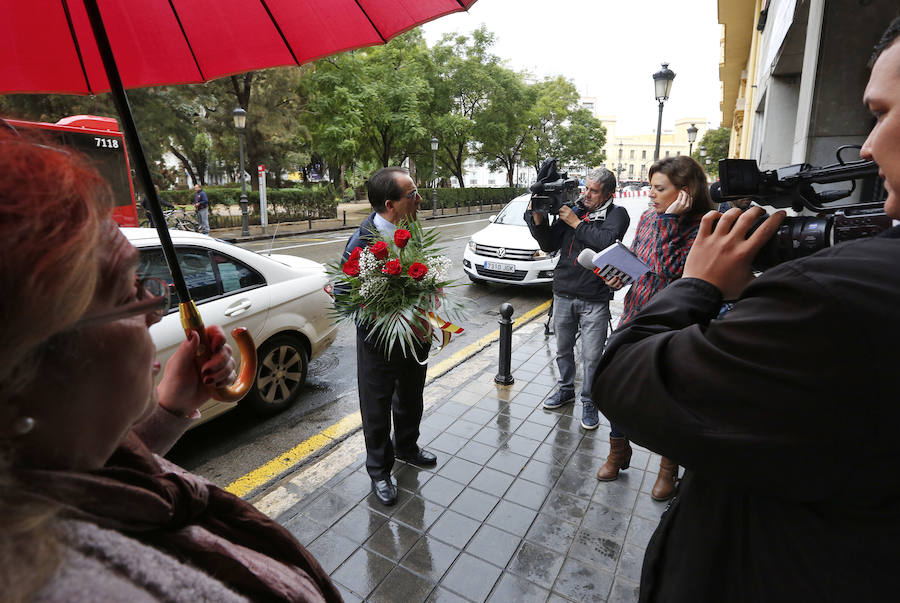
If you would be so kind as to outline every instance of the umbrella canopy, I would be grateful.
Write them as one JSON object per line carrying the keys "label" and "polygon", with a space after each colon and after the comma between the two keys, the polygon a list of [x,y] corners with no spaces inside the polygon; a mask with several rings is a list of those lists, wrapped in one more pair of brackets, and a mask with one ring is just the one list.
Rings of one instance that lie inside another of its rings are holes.
{"label": "umbrella canopy", "polygon": [[[476,0],[98,0],[98,4],[124,88],[204,82],[224,76],[264,68],[303,63],[341,51],[383,43],[413,27],[446,14],[468,9]],[[4,2],[0,26],[0,93],[43,93],[98,94],[111,89],[83,1],[79,0],[11,0]]]}

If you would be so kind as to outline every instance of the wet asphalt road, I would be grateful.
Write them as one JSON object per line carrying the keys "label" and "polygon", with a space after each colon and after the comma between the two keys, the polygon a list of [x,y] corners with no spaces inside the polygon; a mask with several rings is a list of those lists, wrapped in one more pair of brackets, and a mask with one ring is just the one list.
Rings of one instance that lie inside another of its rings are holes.
{"label": "wet asphalt road", "polygon": [[[317,433],[358,409],[356,388],[355,326],[342,323],[335,343],[322,355],[311,362],[305,391],[296,405],[275,417],[260,419],[240,407],[186,434],[168,456],[177,463],[204,476],[220,486],[224,486]],[[453,277],[460,284],[455,294],[463,298],[470,312],[463,325],[466,329],[465,336],[455,337],[433,362],[438,362],[497,329],[499,304],[507,301],[513,305],[516,317],[550,299],[550,289],[546,286],[531,287],[471,284],[462,269],[463,252],[470,235],[488,224],[486,216],[461,216],[435,221],[445,254],[454,261]],[[324,263],[337,260],[352,230],[322,233],[246,243],[240,246],[257,251],[296,255]]]}

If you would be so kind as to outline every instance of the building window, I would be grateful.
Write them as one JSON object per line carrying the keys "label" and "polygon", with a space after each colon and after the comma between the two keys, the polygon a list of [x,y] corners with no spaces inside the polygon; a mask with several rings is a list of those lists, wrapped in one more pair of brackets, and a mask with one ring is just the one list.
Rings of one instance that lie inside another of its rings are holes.
{"label": "building window", "polygon": [[670,152],[668,151],[666,151],[665,156],[667,159],[670,155]]}
{"label": "building window", "polygon": [[641,159],[644,160],[646,160],[647,156],[647,152],[646,150],[642,150],[642,155]]}
{"label": "building window", "polygon": [[630,164],[629,167],[629,177],[633,177],[634,171],[634,164]]}
{"label": "building window", "polygon": [[632,148],[632,150],[630,150],[630,154],[629,159],[634,159],[635,157],[635,152]]}
{"label": "building window", "polygon": [[676,156],[680,156],[680,150],[676,152]]}
{"label": "building window", "polygon": [[619,154],[618,156],[620,160],[623,158],[623,150],[620,146],[619,150]]}

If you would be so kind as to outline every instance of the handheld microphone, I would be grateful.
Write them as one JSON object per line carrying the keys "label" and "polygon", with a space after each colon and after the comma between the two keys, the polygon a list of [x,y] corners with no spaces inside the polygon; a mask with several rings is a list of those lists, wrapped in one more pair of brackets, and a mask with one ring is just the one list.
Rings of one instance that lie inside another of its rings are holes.
{"label": "handheld microphone", "polygon": [[596,253],[593,249],[586,248],[581,251],[577,257],[577,262],[586,269],[591,270],[594,274],[599,276],[600,272],[600,268],[595,266],[593,263],[593,259]]}

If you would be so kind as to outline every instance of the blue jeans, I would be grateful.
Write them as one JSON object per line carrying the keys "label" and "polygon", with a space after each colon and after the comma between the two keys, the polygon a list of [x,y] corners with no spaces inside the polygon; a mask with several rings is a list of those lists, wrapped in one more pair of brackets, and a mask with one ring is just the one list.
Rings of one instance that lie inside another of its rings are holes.
{"label": "blue jeans", "polygon": [[588,301],[576,298],[568,298],[554,295],[553,306],[553,314],[557,348],[556,359],[560,374],[558,385],[561,391],[574,391],[575,365],[574,350],[576,334],[580,327],[581,335],[581,351],[583,367],[583,384],[581,394],[582,403],[592,403],[591,392],[594,374],[601,358],[607,336],[607,328],[610,318],[610,314],[608,301]]}
{"label": "blue jeans", "polygon": [[208,217],[209,213],[209,207],[197,209],[197,213],[199,220],[201,233],[208,235],[210,230]]}

